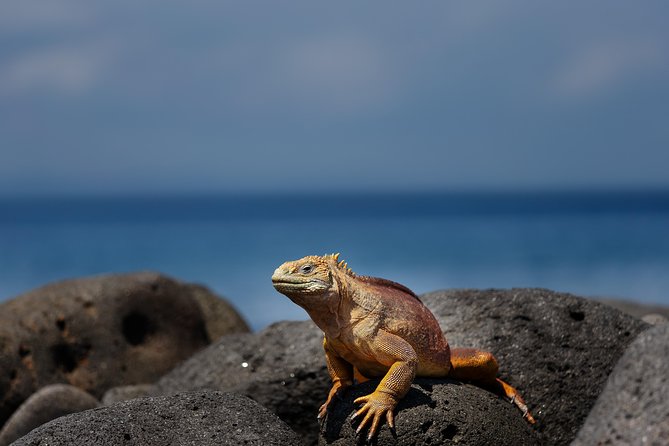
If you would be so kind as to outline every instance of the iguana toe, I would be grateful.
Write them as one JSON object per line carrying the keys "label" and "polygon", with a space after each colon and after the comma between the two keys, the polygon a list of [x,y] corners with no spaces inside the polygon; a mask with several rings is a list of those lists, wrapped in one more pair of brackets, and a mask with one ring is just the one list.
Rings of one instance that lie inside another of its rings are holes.
{"label": "iguana toe", "polygon": [[357,398],[354,402],[356,404],[364,404],[353,416],[352,421],[364,414],[364,418],[360,422],[356,430],[356,435],[372,421],[368,432],[367,439],[371,440],[376,434],[384,416],[390,428],[394,428],[394,418],[393,411],[398,402],[391,395],[381,392],[375,392],[369,395]]}

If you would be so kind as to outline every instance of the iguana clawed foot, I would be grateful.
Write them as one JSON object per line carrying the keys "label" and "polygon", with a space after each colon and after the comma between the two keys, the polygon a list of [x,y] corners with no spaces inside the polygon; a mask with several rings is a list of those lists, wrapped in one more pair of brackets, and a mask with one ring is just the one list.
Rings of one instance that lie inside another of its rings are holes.
{"label": "iguana clawed foot", "polygon": [[518,407],[521,412],[522,412],[523,416],[530,424],[534,424],[535,420],[531,414],[525,402],[516,389],[514,388],[504,381],[498,378],[495,378],[495,382],[492,384],[497,386],[497,391],[504,394],[509,398],[511,403]]}
{"label": "iguana clawed foot", "polygon": [[[535,420],[531,414],[524,400],[517,393],[513,393],[510,397],[510,402],[518,407],[522,411],[523,416],[530,424],[534,424]],[[517,391],[509,386],[509,385],[498,379],[496,380],[501,383],[506,387],[504,388],[509,388],[513,392]]]}
{"label": "iguana clawed foot", "polygon": [[352,383],[351,381],[335,380],[331,388],[326,401],[319,409],[317,419],[322,419],[325,417],[328,408],[334,398],[339,396],[343,390],[350,386]]}
{"label": "iguana clawed foot", "polygon": [[363,415],[365,416],[360,422],[356,430],[356,434],[360,432],[371,421],[371,426],[368,432],[367,439],[370,440],[374,437],[384,416],[390,429],[394,429],[394,415],[393,411],[397,404],[398,400],[391,395],[377,390],[371,394],[356,399],[354,403],[364,405],[352,416],[352,421]]}
{"label": "iguana clawed foot", "polygon": [[320,420],[324,418],[327,413],[328,402],[325,402],[319,409],[319,413],[318,411],[317,419]]}
{"label": "iguana clawed foot", "polygon": [[535,420],[529,411],[529,410],[525,404],[518,404],[517,400],[511,402],[514,403],[519,407],[522,412],[523,416],[530,424],[534,424]]}

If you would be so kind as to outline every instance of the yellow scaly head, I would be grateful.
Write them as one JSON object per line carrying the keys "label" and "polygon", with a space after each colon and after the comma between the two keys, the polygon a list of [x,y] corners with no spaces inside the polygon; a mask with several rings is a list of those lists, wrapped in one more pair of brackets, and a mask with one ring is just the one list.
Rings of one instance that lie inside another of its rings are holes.
{"label": "yellow scaly head", "polygon": [[284,263],[276,269],[272,277],[273,285],[277,291],[290,297],[294,297],[300,295],[313,295],[325,293],[331,289],[334,283],[332,273],[336,269],[352,276],[353,274],[344,261],[339,261],[339,253],[320,256],[307,256],[295,261],[289,261]]}

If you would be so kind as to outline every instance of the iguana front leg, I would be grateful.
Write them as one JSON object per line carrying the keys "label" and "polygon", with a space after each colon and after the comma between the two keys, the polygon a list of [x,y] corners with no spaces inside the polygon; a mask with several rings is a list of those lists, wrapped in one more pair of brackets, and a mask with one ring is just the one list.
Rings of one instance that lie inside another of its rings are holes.
{"label": "iguana front leg", "polygon": [[416,373],[418,362],[417,354],[409,343],[396,335],[380,330],[375,337],[372,343],[374,359],[379,363],[390,368],[373,393],[356,399],[354,403],[363,403],[362,407],[354,414],[353,419],[365,415],[355,432],[359,433],[371,420],[371,424],[368,434],[368,440],[371,440],[376,433],[384,415],[390,428],[394,428],[394,410],[400,399],[404,397],[409,390]]}
{"label": "iguana front leg", "polygon": [[327,409],[334,397],[341,391],[353,383],[353,366],[342,358],[335,352],[328,347],[327,338],[324,338],[323,345],[325,352],[327,368],[330,376],[333,383],[325,403],[319,408],[318,419],[323,418],[327,412]]}

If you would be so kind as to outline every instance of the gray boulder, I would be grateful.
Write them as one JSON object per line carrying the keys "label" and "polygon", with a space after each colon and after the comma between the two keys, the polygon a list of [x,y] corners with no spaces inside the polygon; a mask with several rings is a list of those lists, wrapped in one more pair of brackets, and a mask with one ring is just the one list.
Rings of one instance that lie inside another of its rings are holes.
{"label": "gray boulder", "polygon": [[37,289],[0,304],[0,418],[1,425],[23,401],[40,388],[49,384],[66,383],[81,388],[99,399],[108,388],[119,385],[152,382],[196,351],[209,344],[206,323],[195,294],[204,294],[201,287],[192,287],[153,272],[103,276],[58,282]]}
{"label": "gray boulder", "polygon": [[600,444],[613,445],[669,445],[669,324],[662,324],[654,327],[640,334],[625,352],[610,375],[605,387],[572,445],[579,446]]}
{"label": "gray boulder", "polygon": [[651,325],[655,325],[666,324],[668,321],[666,317],[662,315],[654,313],[650,313],[643,316],[641,319],[645,322]]}
{"label": "gray boulder", "polygon": [[13,413],[0,432],[0,446],[6,446],[29,432],[33,429],[53,419],[69,414],[79,412],[96,407],[100,404],[95,398],[86,392],[74,386],[62,384],[55,384],[44,387],[31,396]]}
{"label": "gray boulder", "polygon": [[[615,363],[631,340],[649,325],[614,309],[579,297],[542,290],[520,289],[516,290],[462,290],[435,292],[422,296],[423,301],[436,315],[451,345],[480,348],[493,352],[499,359],[502,377],[518,388],[527,401],[538,423],[528,428],[536,431],[542,444],[568,444],[574,437],[595,401]],[[186,361],[159,380],[151,390],[152,394],[168,394],[182,390],[199,389],[215,389],[239,392],[252,398],[271,410],[287,423],[309,444],[316,443],[319,429],[315,415],[330,386],[321,344],[322,334],[315,324],[308,322],[280,322],[256,334],[227,335]],[[490,429],[500,424],[503,417],[509,423],[526,422],[516,408],[489,392],[467,390],[462,399],[463,407],[504,407],[484,412],[470,411],[465,419],[481,424],[491,420]],[[460,436],[453,434],[453,438],[486,439],[451,421],[452,412],[435,418],[435,430],[446,429],[446,437],[455,431],[449,425],[456,426]],[[321,441],[333,442],[351,438],[344,428],[331,429]],[[430,397],[418,397],[403,403],[430,410]],[[334,410],[348,417],[353,408],[348,396],[344,395],[345,406],[334,405]],[[452,382],[444,387],[458,394],[472,386],[457,386]],[[515,431],[531,444],[536,437],[527,437],[525,428]],[[418,432],[413,424],[407,423],[408,432]],[[397,415],[399,425],[404,405]],[[427,417],[422,413],[415,420]]]}
{"label": "gray boulder", "polygon": [[510,290],[454,290],[429,293],[420,298],[435,313],[451,346],[480,348],[492,352],[498,359],[500,366],[500,376],[521,392],[537,422],[533,427],[541,434],[542,444],[552,445],[567,444],[572,441],[603,388],[609,374],[629,343],[642,331],[648,328],[647,324],[615,309],[593,301],[566,294],[540,289],[514,289]]}
{"label": "gray boulder", "polygon": [[160,379],[151,391],[152,395],[163,395],[185,390],[214,389],[246,395],[274,412],[308,443],[316,443],[318,434],[317,410],[324,401],[330,386],[330,380],[327,373],[322,345],[323,333],[310,321],[276,323],[256,334],[243,334],[224,336],[215,343],[193,356]]}
{"label": "gray boulder", "polygon": [[[475,386],[451,380],[426,379],[420,378],[415,380],[409,392],[398,406],[395,419],[396,430],[392,432],[385,424],[381,426],[376,437],[376,443],[386,445],[428,445],[451,444],[474,445],[535,445],[542,444],[538,434],[522,417],[519,411],[509,402]],[[322,426],[319,444],[340,446],[363,443],[367,435],[366,429],[356,436],[355,432],[359,421],[351,422],[351,417],[357,407],[353,403],[355,398],[371,393],[379,381],[369,381],[346,391],[341,400],[328,414]]]}
{"label": "gray boulder", "polygon": [[649,303],[642,303],[623,299],[605,298],[596,298],[595,300],[618,309],[623,312],[642,319],[647,315],[654,315],[669,318],[669,307],[665,305]]}
{"label": "gray boulder", "polygon": [[101,400],[103,405],[110,405],[114,403],[124,401],[149,395],[153,388],[153,384],[134,384],[136,385],[117,386],[106,391]]}
{"label": "gray boulder", "polygon": [[273,445],[300,445],[300,438],[272,413],[255,402],[241,395],[218,392],[201,391],[189,393],[182,393],[164,397],[140,398],[59,418],[41,426],[15,442],[14,446],[35,446],[39,445],[62,446],[76,444],[95,446],[132,445],[150,446],[157,445]]}
{"label": "gray boulder", "polygon": [[205,322],[206,331],[210,340],[214,341],[224,335],[236,333],[249,333],[250,329],[247,323],[228,301],[211,292],[208,288],[195,284],[184,284],[198,303],[201,309]]}

